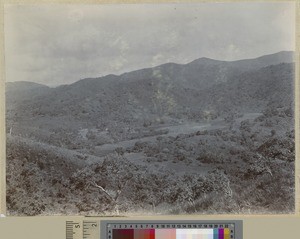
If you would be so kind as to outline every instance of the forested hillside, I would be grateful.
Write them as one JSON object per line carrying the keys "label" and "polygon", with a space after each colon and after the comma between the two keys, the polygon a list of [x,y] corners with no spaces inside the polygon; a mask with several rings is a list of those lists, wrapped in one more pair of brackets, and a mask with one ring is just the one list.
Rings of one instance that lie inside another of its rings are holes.
{"label": "forested hillside", "polygon": [[291,213],[294,209],[294,71],[293,54],[288,51],[253,59],[230,62],[201,58],[184,65],[169,63],[152,68],[138,70],[120,75],[110,75],[98,78],[80,80],[70,85],[64,85],[53,88],[29,82],[15,82],[6,84],[7,152],[7,198],[8,210],[11,215],[81,214],[144,214],[161,213],[166,214],[201,213]]}

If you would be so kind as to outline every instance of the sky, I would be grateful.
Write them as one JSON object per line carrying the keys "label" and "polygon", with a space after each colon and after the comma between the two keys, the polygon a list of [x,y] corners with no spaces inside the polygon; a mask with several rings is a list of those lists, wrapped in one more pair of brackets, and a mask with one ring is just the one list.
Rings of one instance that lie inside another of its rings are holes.
{"label": "sky", "polygon": [[257,57],[282,51],[295,51],[295,6],[293,2],[261,3],[256,2],[248,3],[235,3],[144,4],[68,5],[57,4],[25,5],[6,5],[4,14],[5,58],[6,82],[29,81],[52,86],[72,83],[84,78],[99,77],[109,74],[119,74],[143,68],[151,67],[169,62],[185,64],[201,57],[230,61]]}

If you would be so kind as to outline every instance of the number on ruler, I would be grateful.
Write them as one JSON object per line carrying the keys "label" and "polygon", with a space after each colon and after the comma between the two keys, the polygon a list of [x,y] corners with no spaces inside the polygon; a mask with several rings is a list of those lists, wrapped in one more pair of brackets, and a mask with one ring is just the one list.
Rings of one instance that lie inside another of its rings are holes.
{"label": "number on ruler", "polygon": [[66,239],[82,239],[82,234],[81,223],[79,222],[70,221],[66,221]]}
{"label": "number on ruler", "polygon": [[96,239],[100,238],[100,236],[99,223],[96,221],[84,221],[83,224],[83,239]]}

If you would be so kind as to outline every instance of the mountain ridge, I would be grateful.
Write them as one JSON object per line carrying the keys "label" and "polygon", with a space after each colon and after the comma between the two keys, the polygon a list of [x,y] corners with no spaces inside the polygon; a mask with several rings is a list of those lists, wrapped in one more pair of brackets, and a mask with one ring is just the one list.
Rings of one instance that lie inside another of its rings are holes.
{"label": "mountain ridge", "polygon": [[[185,64],[176,63],[172,62],[165,63],[157,66],[152,67],[148,67],[127,72],[117,75],[113,74],[109,74],[104,76],[98,77],[94,77],[84,78],[67,85],[70,85],[87,80],[87,81],[92,80],[99,80],[103,79],[106,80],[118,77],[120,77],[123,79],[128,79],[128,75],[137,74],[142,71],[149,71],[158,70],[165,67],[179,67],[181,68],[186,66],[210,64],[215,65],[220,65],[223,67],[231,68],[234,65],[238,64],[238,66],[234,66],[243,70],[244,71],[250,70],[257,67],[264,67],[270,65],[274,65],[282,63],[289,63],[294,62],[294,51],[281,51],[276,53],[264,55],[259,57],[230,61],[217,60],[215,59],[204,57],[199,58]],[[11,83],[18,84],[23,84],[23,82],[40,85],[41,86],[45,86],[49,88],[56,88],[64,86],[67,86],[63,84],[55,87],[50,87],[44,84],[27,81],[17,81],[13,82],[6,82],[6,85],[10,85]],[[249,67],[249,64],[253,66]]]}
{"label": "mountain ridge", "polygon": [[71,118],[83,124],[97,125],[101,128],[114,125],[119,125],[125,127],[132,125],[142,125],[150,120],[154,125],[156,121],[180,122],[181,120],[200,121],[208,118],[214,118],[219,117],[224,118],[232,114],[241,114],[249,112],[261,112],[271,105],[275,107],[281,104],[289,107],[293,99],[292,91],[294,75],[294,63],[280,63],[276,65],[267,65],[270,63],[286,61],[292,61],[291,53],[280,53],[257,60],[265,64],[246,62],[209,64],[206,59],[204,64],[190,64],[184,65],[170,64],[162,65],[153,68],[143,69],[118,76],[110,74],[104,77],[81,80],[69,85],[64,85],[54,88],[40,87],[22,92],[15,93],[11,91],[6,92],[7,117],[14,122],[14,117],[35,119],[41,117],[48,117],[52,120],[60,118]]}

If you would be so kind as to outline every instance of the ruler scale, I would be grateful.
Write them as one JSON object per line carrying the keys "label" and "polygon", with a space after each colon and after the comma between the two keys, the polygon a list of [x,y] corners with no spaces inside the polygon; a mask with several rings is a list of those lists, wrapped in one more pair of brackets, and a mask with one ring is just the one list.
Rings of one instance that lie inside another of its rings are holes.
{"label": "ruler scale", "polygon": [[102,220],[84,220],[81,222],[67,221],[66,226],[66,239],[185,239],[190,238],[213,239],[242,239],[242,221],[238,220],[228,221],[230,220],[216,221],[211,220],[203,221],[196,220],[192,221],[181,221],[177,220],[169,221],[144,221],[122,220]]}
{"label": "ruler scale", "polygon": [[111,223],[107,225],[107,231],[105,239],[146,239],[175,239],[190,238],[213,239],[234,239],[235,237],[234,233],[235,229],[235,225],[231,223],[230,224],[218,223],[156,223],[125,223]]}
{"label": "ruler scale", "polygon": [[66,221],[66,239],[82,239],[82,222],[80,221],[74,222],[76,221]]}

